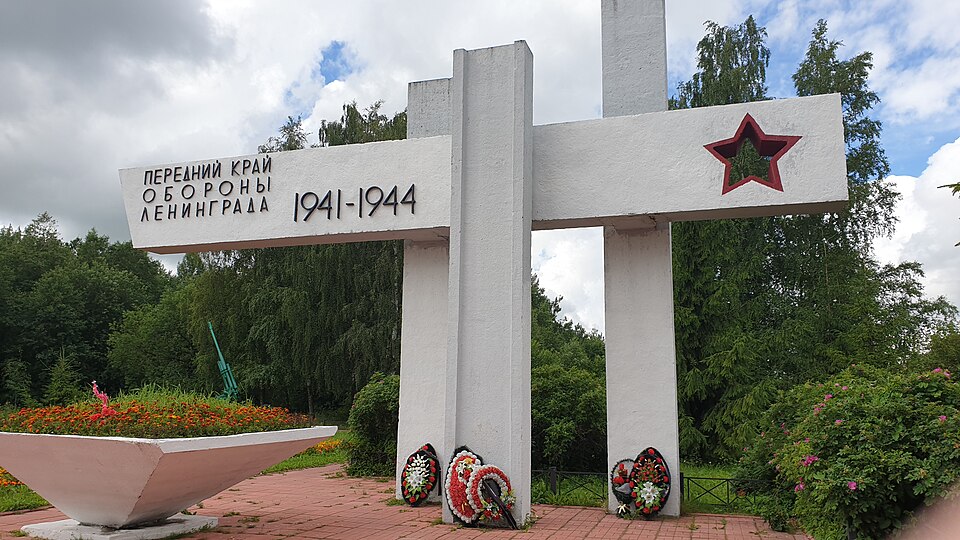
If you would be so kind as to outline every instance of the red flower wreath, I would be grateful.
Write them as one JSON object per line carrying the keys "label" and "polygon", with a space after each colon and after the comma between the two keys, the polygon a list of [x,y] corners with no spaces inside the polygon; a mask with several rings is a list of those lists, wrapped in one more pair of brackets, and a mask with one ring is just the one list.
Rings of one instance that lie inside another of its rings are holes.
{"label": "red flower wreath", "polygon": [[670,495],[671,482],[669,470],[665,461],[660,453],[650,446],[637,456],[630,476],[633,489],[632,496],[637,509],[645,515],[654,515],[662,509]]}
{"label": "red flower wreath", "polygon": [[467,496],[467,485],[474,470],[480,468],[482,462],[478,456],[465,447],[461,447],[451,461],[446,472],[445,491],[449,507],[454,515],[465,523],[470,524],[478,517],[478,512],[470,503]]}
{"label": "red flower wreath", "polygon": [[612,469],[610,475],[612,490],[615,498],[620,504],[617,511],[618,515],[624,515],[630,512],[633,501],[633,487],[630,477],[631,472],[635,464],[635,460],[625,459],[616,463]]}
{"label": "red flower wreath", "polygon": [[437,484],[439,463],[432,445],[426,444],[416,452],[410,455],[401,473],[400,479],[402,494],[405,501],[413,506],[417,506],[426,500]]}
{"label": "red flower wreath", "polygon": [[491,479],[498,484],[500,491],[499,497],[508,510],[512,509],[516,499],[513,493],[509,478],[500,468],[492,465],[485,465],[474,469],[468,480],[466,492],[468,502],[479,514],[480,519],[495,521],[504,517],[500,508],[494,501],[484,497],[481,488],[484,479]]}

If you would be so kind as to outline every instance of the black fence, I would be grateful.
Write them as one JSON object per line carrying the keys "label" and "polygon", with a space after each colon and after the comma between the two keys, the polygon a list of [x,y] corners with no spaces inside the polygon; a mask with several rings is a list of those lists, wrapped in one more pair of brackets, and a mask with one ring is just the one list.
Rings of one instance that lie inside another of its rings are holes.
{"label": "black fence", "polygon": [[537,503],[592,506],[605,506],[607,498],[607,477],[606,473],[561,471],[554,467],[543,470],[531,470],[533,483],[533,501]]}
{"label": "black fence", "polygon": [[757,500],[758,493],[765,485],[764,481],[753,479],[696,477],[687,476],[681,473],[680,480],[682,501],[697,502],[701,504],[724,506],[728,507],[744,501],[755,504]]}
{"label": "black fence", "polygon": [[[553,467],[546,469],[532,471],[533,489],[533,503],[594,506],[605,506],[608,495],[608,477],[607,473],[561,471]],[[679,487],[681,500],[704,505],[731,507],[746,503],[751,505],[757,502],[758,492],[766,485],[762,480],[749,479],[717,478],[688,476],[681,473]]]}

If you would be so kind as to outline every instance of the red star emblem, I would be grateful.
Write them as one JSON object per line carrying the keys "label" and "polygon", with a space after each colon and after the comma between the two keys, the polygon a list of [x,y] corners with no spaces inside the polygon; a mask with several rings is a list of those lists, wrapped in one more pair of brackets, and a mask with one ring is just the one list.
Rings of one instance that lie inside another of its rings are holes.
{"label": "red star emblem", "polygon": [[[778,191],[783,191],[777,161],[802,137],[783,135],[766,135],[751,115],[746,114],[734,136],[730,138],[705,145],[706,149],[719,160],[725,164],[725,168],[722,195],[749,182],[754,181]],[[730,178],[733,167],[731,160],[739,154],[743,145],[746,140],[751,142],[761,157],[769,160],[769,166],[767,180],[754,175],[747,176],[732,184]]]}

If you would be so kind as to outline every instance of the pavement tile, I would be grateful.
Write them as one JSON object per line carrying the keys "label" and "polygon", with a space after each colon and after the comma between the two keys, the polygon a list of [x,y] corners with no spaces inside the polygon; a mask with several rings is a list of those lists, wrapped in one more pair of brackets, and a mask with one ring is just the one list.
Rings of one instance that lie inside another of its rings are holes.
{"label": "pavement tile", "polygon": [[[213,531],[199,533],[188,538],[211,540],[246,540],[291,538],[351,540],[355,539],[454,540],[576,540],[585,539],[608,540],[645,539],[656,540],[682,539],[699,540],[804,540],[805,536],[773,532],[761,519],[750,516],[696,515],[648,520],[621,520],[599,508],[534,506],[533,511],[537,520],[528,531],[493,530],[458,527],[436,523],[442,512],[438,503],[416,508],[387,505],[394,483],[368,479],[354,479],[343,476],[339,464],[326,467],[257,477],[245,481],[191,508],[190,512],[219,518],[220,526]],[[54,508],[23,513],[0,515],[0,540],[18,537],[14,534],[22,525],[64,519],[63,515]]]}

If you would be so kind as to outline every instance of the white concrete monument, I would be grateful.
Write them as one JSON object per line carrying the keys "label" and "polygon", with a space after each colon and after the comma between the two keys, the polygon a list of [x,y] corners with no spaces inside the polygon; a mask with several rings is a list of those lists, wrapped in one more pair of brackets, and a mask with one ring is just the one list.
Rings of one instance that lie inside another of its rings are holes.
{"label": "white concrete monument", "polygon": [[159,439],[0,432],[0,454],[7,469],[71,519],[24,526],[23,531],[35,537],[53,539],[87,538],[120,539],[164,538],[216,526],[217,518],[175,514],[257,473],[334,435],[337,427],[320,426],[308,428],[195,438]]}
{"label": "white concrete monument", "polygon": [[[649,446],[657,446],[674,472],[679,471],[670,242],[670,221],[835,211],[845,207],[847,196],[840,97],[833,95],[666,112],[665,38],[663,0],[603,0],[603,119],[538,126],[532,124],[533,56],[524,42],[486,49],[454,52],[452,78],[410,84],[407,140],[218,159],[120,171],[123,195],[134,246],[159,253],[392,239],[405,239],[398,472],[407,456],[429,441],[446,461],[457,446],[466,445],[510,476],[517,498],[514,515],[523,521],[530,510],[530,230],[604,225],[608,395],[634,395],[627,410],[608,406],[608,453],[612,464]],[[770,163],[767,177],[731,178],[731,162],[747,139]],[[663,512],[679,514],[679,496],[675,492]]]}

